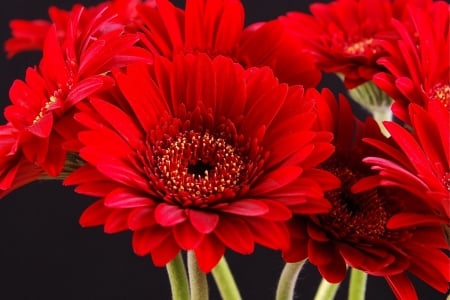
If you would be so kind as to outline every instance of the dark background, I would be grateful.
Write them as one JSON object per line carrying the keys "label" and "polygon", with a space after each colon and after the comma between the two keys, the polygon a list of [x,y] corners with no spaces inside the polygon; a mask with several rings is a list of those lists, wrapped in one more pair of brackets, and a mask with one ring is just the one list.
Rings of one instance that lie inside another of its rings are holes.
{"label": "dark background", "polygon": [[[11,300],[21,299],[64,300],[104,299],[119,300],[170,299],[170,287],[165,269],[154,267],[149,257],[139,257],[134,254],[131,248],[130,232],[111,235],[103,233],[102,228],[94,228],[82,229],[78,224],[78,216],[94,199],[75,194],[72,189],[61,186],[60,182],[36,182],[13,192],[0,202],[0,299]],[[226,255],[244,299],[274,299],[277,280],[283,266],[279,253],[256,247],[254,255],[244,256],[227,251]],[[8,22],[15,18],[31,19],[42,18],[47,19],[47,11],[49,4],[68,9],[77,1],[87,6],[101,2],[89,0],[80,1],[70,0],[16,0],[11,2],[1,1],[0,8],[0,44],[10,36]],[[267,0],[248,0],[243,2],[246,9],[246,23],[272,19],[290,10],[307,11],[310,0],[283,1]],[[5,52],[0,52],[0,110],[9,103],[8,91],[13,79],[23,79],[26,67],[35,65],[39,59],[39,53],[27,53],[19,55],[10,60],[5,60]],[[298,299],[312,299],[320,278],[314,267],[307,265],[300,275],[296,295]],[[370,278],[367,296],[367,300],[394,299],[393,295],[383,278]],[[445,299],[442,295],[435,292],[421,282],[415,281],[415,285],[420,295],[419,299]],[[341,83],[334,76],[326,76],[321,85],[330,87],[335,91],[343,91]],[[220,299],[214,283],[210,280],[211,299]],[[341,285],[338,295],[338,299],[346,299],[346,282]],[[182,6],[183,1],[175,1],[176,5]],[[5,122],[1,115],[0,120]]]}

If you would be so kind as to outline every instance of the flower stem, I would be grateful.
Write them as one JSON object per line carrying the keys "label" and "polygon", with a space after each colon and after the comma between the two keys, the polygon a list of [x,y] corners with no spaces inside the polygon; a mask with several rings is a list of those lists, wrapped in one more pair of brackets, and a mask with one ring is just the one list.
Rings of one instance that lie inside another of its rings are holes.
{"label": "flower stem", "polygon": [[173,300],[189,300],[189,287],[187,275],[185,266],[180,252],[172,261],[168,263],[166,267],[168,274],[171,287],[172,297]]}
{"label": "flower stem", "polygon": [[314,298],[314,300],[330,300],[334,299],[335,296],[340,285],[339,283],[335,284],[330,283],[323,278],[321,282]]}
{"label": "flower stem", "polygon": [[295,263],[286,263],[281,273],[276,293],[276,300],[284,300],[293,299],[296,282],[299,274],[304,264],[305,260]]}
{"label": "flower stem", "polygon": [[367,280],[367,274],[362,271],[358,270],[359,269],[352,268],[351,271],[349,287],[349,291],[348,300],[363,300],[365,299],[365,295]]}
{"label": "flower stem", "polygon": [[391,121],[392,119],[392,112],[390,108],[388,107],[380,107],[376,108],[376,107],[371,109],[373,118],[377,123],[380,129],[384,136],[389,137],[390,137],[390,133],[387,130],[383,123],[385,121]]}
{"label": "flower stem", "polygon": [[207,281],[206,274],[199,269],[195,255],[194,251],[188,251],[187,255],[188,261],[188,269],[191,294],[191,300],[208,300],[208,285]]}
{"label": "flower stem", "polygon": [[212,274],[219,290],[223,300],[238,300],[242,299],[238,288],[225,258],[226,257],[222,257],[216,267],[212,270]]}
{"label": "flower stem", "polygon": [[[373,81],[367,81],[367,82],[356,87],[352,89],[348,89],[348,93],[354,101],[358,103],[364,108],[371,113],[374,119],[379,126],[382,133],[387,137],[391,136],[390,135],[385,127],[382,123],[384,121],[391,121],[392,117],[391,106],[393,101],[387,94],[375,85]],[[336,74],[343,82],[345,77],[341,74]]]}

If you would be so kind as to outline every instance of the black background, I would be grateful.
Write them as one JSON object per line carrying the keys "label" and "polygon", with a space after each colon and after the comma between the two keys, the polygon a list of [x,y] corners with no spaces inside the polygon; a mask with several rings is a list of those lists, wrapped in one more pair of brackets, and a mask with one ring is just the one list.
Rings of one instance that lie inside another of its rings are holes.
{"label": "black background", "polygon": [[[138,257],[132,252],[129,232],[111,235],[104,234],[102,228],[82,229],[78,224],[78,216],[94,199],[75,194],[72,189],[61,186],[60,182],[36,182],[13,192],[0,202],[0,298],[5,300],[26,299],[50,300],[57,299],[65,300],[104,299],[119,300],[170,299],[170,289],[165,269],[154,267],[149,257]],[[274,299],[277,280],[283,266],[279,253],[257,247],[255,253],[249,256],[238,255],[229,251],[226,254],[244,299]],[[68,9],[78,1],[72,0],[16,0],[11,2],[1,1],[0,8],[0,44],[9,37],[8,21],[18,18],[28,19],[47,18],[47,10],[50,5]],[[26,67],[35,65],[39,58],[39,53],[29,53],[21,54],[10,60],[6,60],[4,52],[0,54],[0,109],[9,104],[8,91],[13,79],[23,79]],[[304,1],[247,0],[243,2],[246,9],[246,23],[272,19],[290,10],[307,11],[310,0]],[[301,273],[297,288],[296,299],[312,299],[320,279],[316,270],[308,264]],[[369,278],[367,300],[394,299],[393,295],[383,278]],[[415,281],[420,299],[445,299],[442,295],[437,293],[423,283]],[[339,81],[332,76],[326,76],[321,85],[330,87],[335,91],[343,91]],[[338,299],[345,299],[347,285],[344,281],[338,293]],[[219,299],[215,284],[210,280],[211,299]],[[79,2],[85,5],[97,4],[101,1],[84,0]],[[183,1],[176,1],[176,5],[182,6]]]}

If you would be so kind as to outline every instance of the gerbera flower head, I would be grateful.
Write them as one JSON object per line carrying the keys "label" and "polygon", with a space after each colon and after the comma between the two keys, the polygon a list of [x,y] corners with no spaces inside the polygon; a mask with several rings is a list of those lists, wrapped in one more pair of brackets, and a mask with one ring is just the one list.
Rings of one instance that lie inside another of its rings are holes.
{"label": "gerbera flower head", "polygon": [[88,23],[80,27],[80,23],[86,10],[81,6],[76,6],[71,13],[64,40],[60,43],[55,25],[51,25],[45,40],[43,56],[37,68],[28,68],[24,81],[16,79],[10,89],[10,97],[12,104],[6,107],[4,111],[5,118],[16,131],[16,147],[20,149],[19,153],[25,157],[30,163],[35,164],[51,176],[58,176],[63,168],[66,160],[67,149],[64,147],[65,137],[70,130],[75,131],[77,126],[68,128],[64,127],[71,123],[65,119],[70,118],[74,106],[91,95],[112,86],[113,81],[108,74],[112,68],[123,66],[130,62],[141,61],[149,62],[150,58],[144,51],[133,46],[138,40],[136,35],[124,33],[122,29],[112,30],[102,35],[98,32],[114,15],[105,7],[95,15],[91,15]]}
{"label": "gerbera flower head", "polygon": [[[19,53],[36,50],[43,51],[45,39],[50,28],[54,25],[56,28],[57,35],[60,42],[64,41],[68,32],[71,20],[70,16],[80,8],[76,5],[70,10],[66,10],[53,6],[48,9],[49,20],[42,19],[34,20],[14,19],[9,23],[12,37],[7,40],[4,45],[5,51],[9,59]],[[98,5],[85,8],[84,12],[80,17],[79,23],[77,25],[80,31],[86,30],[92,19],[96,19],[99,14],[107,8],[108,12],[110,13],[110,17],[106,22],[102,22],[100,27],[96,29],[97,33],[104,34],[110,31],[122,28],[129,32],[135,32],[137,25],[134,23],[136,15],[136,5],[143,2],[140,0],[112,0],[114,1],[103,2]],[[153,1],[144,1],[145,4]]]}
{"label": "gerbera flower head", "polygon": [[399,21],[393,20],[394,26],[400,38],[383,41],[383,47],[388,51],[389,55],[379,59],[379,64],[383,65],[388,71],[374,75],[374,82],[391,97],[395,100],[392,109],[395,116],[403,121],[408,122],[408,103],[415,103],[425,108],[431,100],[442,102],[449,110],[450,96],[450,56],[450,36],[449,32],[450,16],[450,5],[442,1],[435,1],[426,11],[413,6],[408,7],[414,30]]}
{"label": "gerbera flower head", "polygon": [[83,226],[104,225],[105,231],[110,233],[128,229],[133,230],[133,250],[140,255],[150,254],[155,265],[164,266],[181,250],[194,250],[202,271],[208,272],[215,266],[227,248],[242,254],[252,253],[255,243],[276,250],[288,245],[288,233],[285,222],[296,211],[327,212],[330,203],[323,199],[323,191],[336,187],[336,181],[332,175],[314,168],[332,153],[331,133],[313,130],[315,117],[312,100],[304,96],[302,87],[280,84],[269,68],[245,68],[223,56],[210,57],[205,54],[191,55],[176,55],[172,62],[162,57],[156,58],[153,66],[130,65],[125,72],[116,72],[117,83],[128,102],[124,108],[100,99],[92,99],[91,103],[98,116],[93,117],[90,110],[81,112],[74,117],[89,125],[89,130],[81,132],[79,138],[84,145],[79,154],[88,164],[67,179],[65,184],[77,184],[77,192],[102,198],[84,211],[80,221]]}
{"label": "gerbera flower head", "polygon": [[430,219],[442,218],[442,223],[450,223],[450,134],[449,130],[450,118],[450,113],[440,101],[431,101],[426,110],[415,103],[409,105],[409,118],[411,122],[412,132],[393,122],[386,123],[386,127],[394,140],[393,146],[387,143],[380,143],[371,139],[366,139],[366,142],[372,145],[384,153],[386,157],[368,157],[363,160],[370,164],[378,173],[378,184],[389,186],[395,186],[414,194],[432,209],[433,213],[428,216],[424,215],[421,219],[426,223]]}
{"label": "gerbera flower head", "polygon": [[304,52],[299,42],[287,32],[283,25],[278,21],[256,23],[244,28],[245,14],[243,6],[239,0],[187,0],[185,10],[177,8],[166,0],[156,0],[154,6],[141,4],[138,8],[138,20],[142,23],[141,30],[144,35],[143,42],[145,47],[155,55],[160,55],[170,58],[179,53],[206,53],[212,57],[219,55],[228,56],[245,67],[260,66],[268,66],[272,68],[276,76],[283,82],[291,84],[300,84],[306,87],[312,87],[318,84],[321,78],[321,73],[314,64],[311,55]]}
{"label": "gerbera flower head", "polygon": [[[353,117],[349,104],[342,96],[338,105],[331,93],[325,90],[321,95],[317,95],[318,103],[319,127],[334,132],[336,152],[319,167],[332,173],[340,179],[342,187],[325,193],[332,206],[330,212],[323,214],[296,215],[290,222],[291,238],[291,246],[283,251],[283,256],[286,261],[293,262],[308,258],[311,263],[317,266],[319,271],[327,281],[335,283],[342,281],[345,277],[348,265],[372,275],[385,277],[399,299],[417,299],[414,289],[405,272],[411,272],[443,293],[447,291],[449,278],[448,269],[449,260],[442,250],[447,247],[439,223],[434,220],[421,227],[418,221],[412,225],[410,221],[397,219],[404,212],[431,210],[420,203],[413,204],[404,200],[414,196],[397,189],[372,186],[368,189],[356,190],[362,181],[374,174],[361,160],[374,151],[360,140],[365,136],[381,142],[386,139],[380,132],[375,122],[370,119],[362,122]],[[423,259],[425,253],[436,258],[429,260]]]}
{"label": "gerbera flower head", "polygon": [[307,50],[315,56],[318,67],[326,72],[341,73],[345,78],[344,83],[347,88],[353,88],[371,79],[374,74],[385,69],[376,63],[378,58],[384,56],[386,52],[379,43],[379,38],[390,36],[394,33],[390,18],[396,17],[404,11],[398,7],[403,6],[406,1],[394,1],[384,0],[380,1],[360,0],[338,0],[327,3],[315,3],[310,6],[311,14],[296,12],[290,12],[285,16],[279,18],[301,42]]}

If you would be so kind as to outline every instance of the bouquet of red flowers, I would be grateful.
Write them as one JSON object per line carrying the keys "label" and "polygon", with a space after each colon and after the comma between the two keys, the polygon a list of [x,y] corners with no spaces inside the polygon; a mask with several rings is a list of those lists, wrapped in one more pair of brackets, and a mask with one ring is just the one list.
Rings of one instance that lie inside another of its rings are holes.
{"label": "bouquet of red flowers", "polygon": [[[167,0],[112,0],[88,7],[78,4],[67,10],[51,7],[48,20],[13,20],[10,24],[12,35],[4,45],[9,58],[29,50],[43,51],[38,65],[27,68],[25,78],[14,80],[9,91],[10,104],[4,108],[5,123],[0,126],[0,197],[37,180],[57,180],[94,200],[80,216],[81,227],[103,226],[105,233],[132,232],[131,244],[136,255],[150,256],[154,265],[167,268],[173,299],[208,299],[207,274],[211,272],[223,299],[241,299],[240,292],[225,259],[226,250],[250,256],[257,246],[278,252],[285,264],[276,289],[276,300],[293,299],[298,275],[305,261],[317,267],[323,279],[314,299],[332,299],[349,270],[349,300],[364,299],[367,275],[384,277],[398,299],[418,299],[410,274],[443,294],[448,292],[450,276],[449,244],[450,206],[450,6],[447,2],[426,0],[342,0],[312,4],[308,12],[290,11],[272,20],[246,25],[244,5],[238,0],[188,0],[181,9]],[[323,73],[337,74],[351,99],[339,95],[320,83]],[[356,103],[370,115],[359,119],[351,108]]]}

